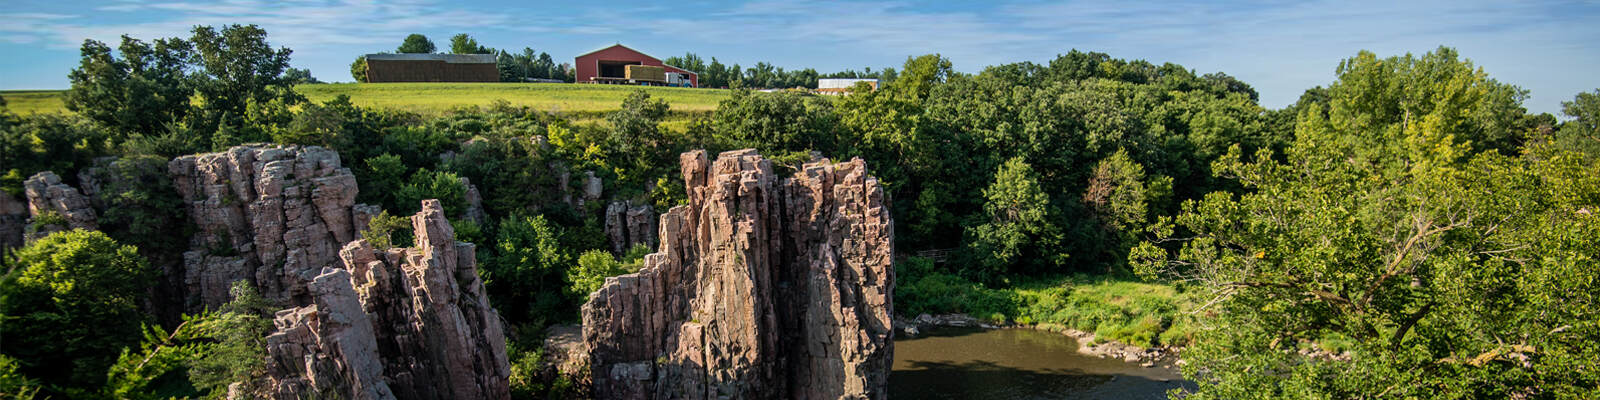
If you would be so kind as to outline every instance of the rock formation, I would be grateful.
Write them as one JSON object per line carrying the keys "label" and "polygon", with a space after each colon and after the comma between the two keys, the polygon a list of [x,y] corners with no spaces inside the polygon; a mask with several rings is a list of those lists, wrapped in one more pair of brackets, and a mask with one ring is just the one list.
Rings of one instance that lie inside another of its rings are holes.
{"label": "rock formation", "polygon": [[27,203],[4,193],[0,193],[0,250],[20,248],[24,244],[23,235],[29,214]]}
{"label": "rock formation", "polygon": [[274,321],[277,330],[267,337],[267,369],[270,378],[264,389],[268,398],[293,399],[326,396],[355,399],[395,399],[394,394],[383,377],[383,364],[378,355],[376,334],[351,282],[351,274],[345,269],[329,268],[307,284],[315,304],[279,311]]}
{"label": "rock formation", "polygon": [[577,207],[582,208],[582,206],[588,202],[593,202],[598,200],[602,194],[603,190],[603,183],[601,179],[595,175],[594,171],[585,171],[584,174],[582,192],[582,198],[578,200]]}
{"label": "rock formation", "polygon": [[610,203],[605,211],[604,216],[605,231],[614,254],[622,254],[637,244],[646,244],[653,245],[656,241],[656,215],[651,205],[640,205],[636,206],[630,201],[618,201]]}
{"label": "rock formation", "polygon": [[464,197],[467,204],[467,208],[460,217],[474,223],[481,224],[485,222],[486,215],[482,205],[482,197],[477,187],[473,185],[467,177],[459,177],[458,179],[466,189]]}
{"label": "rock formation", "polygon": [[197,229],[183,258],[189,308],[215,307],[229,300],[228,288],[232,281],[246,279],[256,284],[264,297],[283,304],[311,304],[306,284],[321,274],[322,268],[337,264],[337,247],[358,237],[352,215],[358,190],[354,176],[341,165],[337,152],[319,147],[285,146],[236,146],[227,151],[178,157],[168,163],[168,171]]}
{"label": "rock formation", "polygon": [[770,163],[751,150],[724,152],[712,164],[703,151],[688,152],[679,157],[690,203],[661,215],[659,251],[646,257],[641,272],[612,278],[583,305],[583,335],[588,351],[596,399],[683,398],[784,398],[793,399],[884,398],[892,356],[892,224],[877,180],[868,175],[863,161],[808,163],[794,178],[778,179]]}
{"label": "rock formation", "polygon": [[97,215],[88,198],[75,188],[62,182],[59,176],[50,171],[43,171],[32,176],[23,183],[30,213],[37,223],[39,216],[50,214],[58,215],[64,224],[48,223],[43,225],[36,235],[43,236],[51,232],[70,229],[98,230]]}
{"label": "rock formation", "polygon": [[431,399],[508,399],[510,369],[504,346],[505,339],[498,314],[491,308],[477,273],[473,244],[454,241],[454,232],[437,200],[426,200],[412,222],[416,235],[416,248],[376,250],[363,240],[352,241],[339,252],[342,268],[327,268],[307,285],[313,304],[280,312],[275,322],[278,330],[268,337],[269,380],[264,391],[274,398]]}

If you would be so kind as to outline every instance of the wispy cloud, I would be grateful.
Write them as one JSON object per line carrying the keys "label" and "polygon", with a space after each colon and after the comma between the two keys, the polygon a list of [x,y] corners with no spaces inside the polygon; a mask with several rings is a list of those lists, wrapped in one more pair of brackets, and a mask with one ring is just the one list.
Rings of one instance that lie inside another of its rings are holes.
{"label": "wispy cloud", "polygon": [[385,3],[357,0],[327,1],[286,1],[231,0],[220,2],[126,2],[94,8],[93,12],[107,14],[147,13],[159,17],[135,18],[141,22],[102,23],[102,15],[72,15],[29,13],[8,15],[0,18],[0,35],[7,40],[44,43],[54,47],[76,47],[83,39],[112,40],[123,34],[144,38],[172,36],[183,36],[195,25],[256,24],[272,32],[272,41],[299,49],[327,45],[388,43],[409,32],[426,29],[471,28],[477,29],[505,27],[513,20],[510,15],[455,8],[447,4],[423,1]]}

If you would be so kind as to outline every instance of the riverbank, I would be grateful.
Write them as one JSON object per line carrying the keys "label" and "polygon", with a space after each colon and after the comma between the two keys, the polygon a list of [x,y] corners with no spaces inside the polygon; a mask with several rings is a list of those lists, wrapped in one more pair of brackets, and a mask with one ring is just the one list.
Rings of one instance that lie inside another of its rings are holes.
{"label": "riverbank", "polygon": [[1198,305],[1193,296],[1178,285],[1107,275],[1083,274],[1005,283],[992,286],[972,281],[935,267],[925,259],[910,257],[897,265],[897,285],[894,293],[896,314],[907,318],[920,315],[964,314],[991,325],[1058,326],[1093,334],[1096,342],[1115,341],[1143,348],[1187,346],[1195,335],[1195,316],[1192,312]]}
{"label": "riverbank", "polygon": [[1181,360],[1178,356],[1182,347],[1166,346],[1139,346],[1099,337],[1094,333],[1080,330],[1058,324],[1047,323],[1031,324],[1003,323],[989,323],[966,314],[953,313],[936,315],[921,314],[914,318],[896,317],[894,322],[897,333],[916,337],[926,330],[949,327],[962,328],[1001,329],[1026,329],[1049,332],[1071,337],[1078,342],[1077,352],[1083,355],[1115,359],[1138,364],[1143,367],[1150,368],[1159,366],[1166,367],[1181,366]]}

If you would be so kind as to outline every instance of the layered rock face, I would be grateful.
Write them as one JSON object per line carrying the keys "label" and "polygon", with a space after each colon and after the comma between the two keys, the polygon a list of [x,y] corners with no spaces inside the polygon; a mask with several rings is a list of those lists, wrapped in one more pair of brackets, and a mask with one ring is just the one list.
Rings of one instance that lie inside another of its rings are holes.
{"label": "layered rock face", "polygon": [[454,233],[438,201],[429,199],[412,219],[417,247],[377,251],[362,239],[349,243],[339,252],[342,268],[328,268],[306,285],[314,304],[279,312],[275,322],[278,330],[268,337],[269,353],[267,394],[275,398],[430,399],[508,399],[510,370],[504,347],[505,339],[498,314],[491,308],[477,275],[473,244],[454,241]]}
{"label": "layered rock face", "polygon": [[787,398],[792,399],[885,398],[888,373],[892,362],[892,222],[877,180],[868,175],[863,161],[809,163],[795,177],[780,179],[772,171],[771,163],[751,150],[724,152],[712,163],[703,151],[684,153],[680,159],[690,202],[661,216],[659,251],[646,257],[641,272],[608,279],[583,308],[583,335],[589,354],[595,397],[603,399]]}
{"label": "layered rock face", "polygon": [[656,214],[650,205],[634,205],[630,200],[610,203],[605,211],[604,217],[605,229],[613,253],[619,255],[638,244],[653,245],[656,241]]}
{"label": "layered rock face", "polygon": [[98,230],[97,215],[88,197],[83,195],[79,190],[62,182],[59,176],[50,171],[43,171],[32,176],[24,182],[24,189],[28,204],[29,213],[35,218],[45,214],[55,214],[64,221],[64,226],[57,224],[47,224],[37,235],[41,237],[55,231],[73,229]]}
{"label": "layered rock face", "polygon": [[358,190],[354,176],[341,165],[337,152],[319,147],[283,146],[237,146],[223,152],[184,156],[169,161],[168,170],[197,230],[183,259],[188,308],[215,307],[229,300],[228,284],[241,278],[253,281],[266,298],[285,304],[311,304],[307,284],[318,276],[324,267],[337,264],[337,248],[358,235],[352,215]]}

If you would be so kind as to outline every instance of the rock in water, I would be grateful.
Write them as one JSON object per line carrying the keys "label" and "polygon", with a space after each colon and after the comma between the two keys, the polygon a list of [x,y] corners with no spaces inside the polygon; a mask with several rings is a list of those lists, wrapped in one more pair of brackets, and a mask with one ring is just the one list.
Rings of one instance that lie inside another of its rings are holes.
{"label": "rock in water", "polygon": [[703,150],[686,153],[679,158],[690,204],[673,208],[659,219],[659,251],[646,257],[641,272],[611,278],[583,305],[583,338],[588,349],[595,397],[602,399],[678,398],[687,399],[739,398],[840,399],[886,398],[887,379],[892,362],[892,222],[879,185],[859,158],[846,163],[810,162],[795,177],[780,179],[773,173],[771,163],[751,150],[724,152],[712,163]]}
{"label": "rock in water", "polygon": [[284,304],[310,305],[306,284],[320,274],[323,268],[337,264],[337,247],[359,236],[351,214],[358,190],[354,175],[341,165],[337,152],[316,146],[236,146],[227,151],[178,157],[168,163],[168,171],[197,230],[184,257],[185,282],[189,308],[216,307],[227,301],[229,284],[240,279],[252,281],[265,297]]}
{"label": "rock in water", "polygon": [[509,399],[510,366],[505,351],[505,339],[499,316],[489,304],[477,274],[473,244],[454,241],[454,233],[438,200],[425,200],[421,212],[411,218],[418,245],[413,248],[377,250],[363,240],[352,241],[339,252],[342,268],[328,268],[308,285],[313,304],[279,312],[276,322],[278,330],[268,337],[269,371],[267,394],[276,398],[424,399]]}

